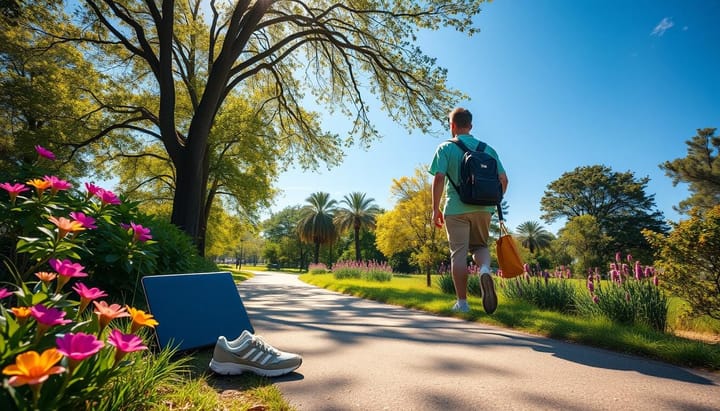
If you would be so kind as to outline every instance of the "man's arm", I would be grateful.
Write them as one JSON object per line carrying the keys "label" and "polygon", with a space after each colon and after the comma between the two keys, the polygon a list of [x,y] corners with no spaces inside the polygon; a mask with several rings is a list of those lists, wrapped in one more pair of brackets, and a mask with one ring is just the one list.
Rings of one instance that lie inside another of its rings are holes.
{"label": "man's arm", "polygon": [[506,174],[504,173],[503,173],[499,175],[499,179],[501,183],[503,195],[507,191],[508,183],[509,182]]}
{"label": "man's arm", "polygon": [[440,200],[442,196],[444,188],[445,180],[445,176],[443,173],[437,172],[434,177],[432,184],[432,207],[433,211],[432,220],[436,227],[442,227],[444,224],[444,217],[440,209]]}

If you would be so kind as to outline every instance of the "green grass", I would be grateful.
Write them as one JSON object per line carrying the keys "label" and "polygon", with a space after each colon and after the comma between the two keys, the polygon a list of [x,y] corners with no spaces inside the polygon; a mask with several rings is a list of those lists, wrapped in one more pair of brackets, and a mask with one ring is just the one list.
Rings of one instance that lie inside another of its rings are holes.
{"label": "green grass", "polygon": [[[469,313],[460,314],[450,311],[455,296],[442,293],[438,286],[427,287],[425,275],[395,275],[391,282],[378,283],[355,279],[337,280],[330,274],[303,274],[300,279],[310,284],[340,292],[387,303],[465,319],[519,330],[560,340],[570,341],[665,361],[677,365],[707,369],[715,371],[720,370],[720,344],[712,344],[655,331],[649,328],[624,326],[599,318],[585,318],[537,308],[525,302],[507,299],[498,289],[499,309],[491,317],[483,312],[481,298],[469,296],[469,303],[473,308]],[[668,322],[678,328],[681,321],[675,318],[682,310],[679,302],[675,301]],[[715,329],[717,322],[706,321],[699,324],[708,332]]]}

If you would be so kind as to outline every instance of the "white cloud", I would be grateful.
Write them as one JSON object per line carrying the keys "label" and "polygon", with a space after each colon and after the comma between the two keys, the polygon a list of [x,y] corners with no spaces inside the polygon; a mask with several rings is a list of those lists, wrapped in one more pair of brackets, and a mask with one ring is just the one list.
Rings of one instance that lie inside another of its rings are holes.
{"label": "white cloud", "polygon": [[674,26],[674,22],[669,18],[665,17],[658,23],[650,34],[652,37],[652,35],[661,36],[669,29]]}

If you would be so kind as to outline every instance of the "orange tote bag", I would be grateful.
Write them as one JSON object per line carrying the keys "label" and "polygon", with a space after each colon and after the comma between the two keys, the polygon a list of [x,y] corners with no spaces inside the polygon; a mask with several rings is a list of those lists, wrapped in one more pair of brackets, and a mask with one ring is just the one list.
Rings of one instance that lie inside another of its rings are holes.
{"label": "orange tote bag", "polygon": [[500,238],[496,241],[498,262],[502,273],[502,278],[512,278],[520,275],[524,273],[524,268],[523,263],[516,245],[515,241],[509,233],[503,221],[500,221]]}

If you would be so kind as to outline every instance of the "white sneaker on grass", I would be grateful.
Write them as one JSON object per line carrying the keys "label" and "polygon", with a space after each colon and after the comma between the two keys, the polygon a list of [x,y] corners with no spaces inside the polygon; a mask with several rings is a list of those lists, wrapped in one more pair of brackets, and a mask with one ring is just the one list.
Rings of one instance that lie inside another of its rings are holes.
{"label": "white sneaker on grass", "polygon": [[214,350],[213,357],[209,365],[210,369],[216,373],[226,375],[237,375],[247,371],[263,376],[272,377],[283,375],[292,372],[302,364],[302,357],[297,354],[281,351],[273,347],[258,336],[245,330],[236,340],[229,341],[223,336],[218,337]]}

